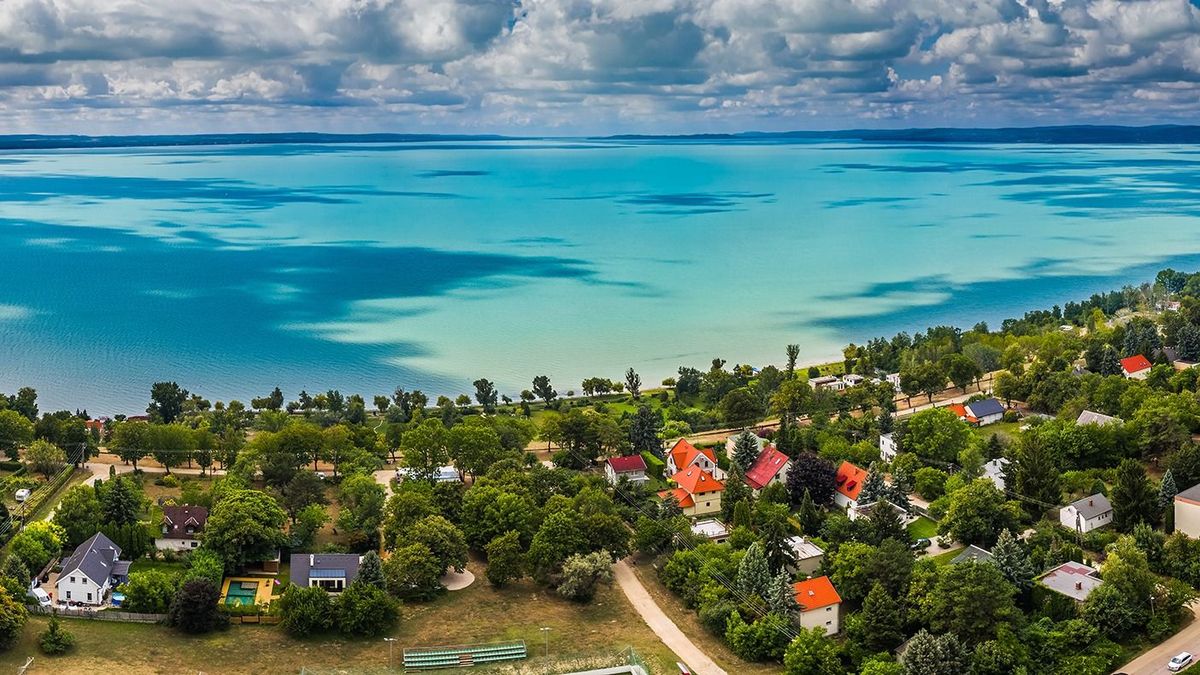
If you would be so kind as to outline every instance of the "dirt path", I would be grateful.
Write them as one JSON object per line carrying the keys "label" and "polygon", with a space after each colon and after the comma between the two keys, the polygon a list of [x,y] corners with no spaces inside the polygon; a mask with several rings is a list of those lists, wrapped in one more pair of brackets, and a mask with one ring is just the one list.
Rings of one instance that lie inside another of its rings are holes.
{"label": "dirt path", "polygon": [[661,640],[669,648],[697,675],[729,675],[692,642],[658,606],[625,561],[621,559],[613,568],[618,585],[644,621]]}
{"label": "dirt path", "polygon": [[[1167,665],[1171,658],[1181,652],[1186,651],[1196,654],[1200,651],[1200,620],[1193,619],[1193,621],[1176,634],[1121,668],[1118,672],[1125,673],[1129,675],[1156,675],[1160,673],[1169,673]],[[1200,602],[1191,604],[1191,609],[1195,614],[1200,608]],[[1193,665],[1183,672],[1191,672],[1197,668]]]}

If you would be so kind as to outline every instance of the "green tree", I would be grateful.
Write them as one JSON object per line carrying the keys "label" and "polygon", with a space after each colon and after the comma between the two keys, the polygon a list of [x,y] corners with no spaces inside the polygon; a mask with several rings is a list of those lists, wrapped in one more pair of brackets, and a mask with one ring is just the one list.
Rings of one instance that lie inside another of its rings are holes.
{"label": "green tree", "polygon": [[386,587],[386,581],[382,567],[382,562],[379,555],[376,551],[372,550],[367,552],[362,558],[359,566],[358,579],[362,582],[382,589]]}
{"label": "green tree", "polygon": [[942,568],[935,585],[923,602],[926,619],[933,630],[940,632],[952,632],[970,644],[976,644],[995,637],[998,629],[1005,624],[1020,621],[1021,615],[1014,602],[1015,589],[993,564],[968,561]]}
{"label": "green tree", "polygon": [[981,377],[982,373],[978,365],[969,356],[959,353],[945,355],[939,362],[939,366],[946,374],[951,381],[965,393],[968,386],[975,382]]}
{"label": "green tree", "polygon": [[286,485],[283,489],[281,502],[294,523],[299,511],[310,505],[315,504],[323,506],[328,503],[325,492],[325,482],[315,472],[298,472]]}
{"label": "green tree", "polygon": [[121,607],[127,611],[137,613],[166,613],[169,609],[176,592],[176,577],[157,570],[131,572],[126,582],[117,587],[125,596]]}
{"label": "green tree", "polygon": [[532,379],[532,391],[537,397],[541,398],[544,402],[548,403],[556,398],[558,394],[552,386],[548,377],[544,375],[538,375]]}
{"label": "green tree", "polygon": [[841,662],[837,645],[824,634],[824,630],[820,628],[801,629],[797,637],[790,642],[784,655],[784,663],[786,675],[845,675],[846,671]]}
{"label": "green tree", "polygon": [[466,566],[468,549],[464,534],[449,521],[439,514],[426,517],[412,525],[403,538],[404,544],[419,543],[425,545],[431,552],[440,570],[439,575],[451,568],[461,572]]}
{"label": "green tree", "polygon": [[476,401],[482,406],[483,410],[486,414],[490,414],[494,412],[498,401],[498,393],[493,383],[485,378],[480,378],[473,383],[476,390],[475,395]]}
{"label": "green tree", "polygon": [[17,460],[19,456],[19,448],[32,442],[34,435],[34,426],[32,422],[15,410],[7,409],[0,409],[0,447],[10,460]]}
{"label": "green tree", "polygon": [[1021,439],[1016,448],[1007,470],[1009,488],[1027,498],[1023,503],[1026,511],[1034,518],[1039,518],[1050,508],[1059,503],[1061,495],[1060,470],[1055,460],[1054,453],[1049,444],[1039,435],[1025,434]]}
{"label": "green tree", "polygon": [[501,442],[501,438],[491,426],[465,423],[454,427],[447,432],[446,441],[450,456],[460,470],[475,475],[485,473],[489,467],[501,460],[506,454]]}
{"label": "green tree", "polygon": [[286,540],[283,529],[288,516],[269,495],[255,490],[236,490],[220,500],[211,511],[206,524],[204,542],[205,546],[218,554],[225,562],[227,571],[240,571],[247,563],[272,559]]}
{"label": "green tree", "polygon": [[493,585],[499,587],[524,576],[524,553],[521,547],[519,533],[511,530],[492,539],[485,548],[487,559],[487,568],[486,573],[488,581]]}
{"label": "green tree", "polygon": [[871,462],[867,476],[863,481],[857,501],[860,504],[864,505],[873,504],[886,497],[888,489],[883,477],[883,473],[878,467],[877,463]]}
{"label": "green tree", "polygon": [[738,505],[744,502],[749,504],[753,499],[753,493],[751,489],[746,483],[742,466],[732,462],[725,484],[725,490],[722,495],[721,508],[721,517],[726,523],[731,522],[735,511]]}
{"label": "green tree", "polygon": [[1000,571],[1003,576],[1019,591],[1024,591],[1031,588],[1036,569],[1025,547],[1017,537],[1013,535],[1011,530],[1005,528],[1000,534],[995,545],[992,549],[992,562]]}
{"label": "green tree", "polygon": [[153,421],[165,424],[173,423],[183,413],[183,405],[190,393],[174,382],[155,382],[151,388],[151,402],[146,411]]}
{"label": "green tree", "polygon": [[290,544],[294,550],[308,550],[313,544],[317,534],[324,526],[330,522],[330,517],[324,507],[318,504],[310,504],[301,509],[297,514],[289,532]]}
{"label": "green tree", "polygon": [[746,430],[736,436],[734,450],[731,461],[737,465],[743,472],[748,471],[757,459],[760,453],[759,441],[752,432]]}
{"label": "green tree", "polygon": [[378,545],[379,529],[383,520],[383,510],[386,494],[383,486],[377,483],[371,474],[355,474],[345,478],[340,487],[338,525],[344,529],[359,534],[366,545],[372,548]]}
{"label": "green tree", "polygon": [[738,566],[735,582],[736,587],[742,595],[751,598],[756,597],[765,601],[770,595],[770,589],[773,577],[770,571],[769,565],[761,543],[756,542],[747,549]]}
{"label": "green tree", "polygon": [[215,586],[219,587],[224,577],[224,561],[213,551],[207,548],[202,548],[192,551],[188,558],[188,568],[183,575],[182,584],[194,579],[201,579],[209,581]]}
{"label": "green tree", "polygon": [[307,587],[291,584],[274,604],[278,608],[281,618],[281,627],[291,636],[301,638],[320,633],[330,628],[332,622],[333,604],[327,592],[319,587]]}
{"label": "green tree", "polygon": [[768,614],[748,624],[741,617],[739,613],[735,612],[727,618],[725,637],[732,651],[743,660],[755,662],[768,661],[777,661],[783,658],[788,644],[788,619],[774,614]]}
{"label": "green tree", "polygon": [[581,531],[580,515],[570,509],[551,513],[545,518],[534,536],[528,551],[530,569],[534,577],[540,580],[547,580],[550,574],[557,571],[568,557],[575,554],[590,552],[586,535]]}
{"label": "green tree", "polygon": [[893,595],[880,584],[876,582],[864,600],[862,612],[863,626],[862,644],[872,652],[884,652],[891,651],[904,641],[905,637],[904,627],[905,623],[903,608]]}
{"label": "green tree", "polygon": [[25,453],[26,464],[31,471],[41,474],[47,478],[59,472],[66,464],[66,456],[62,449],[47,441],[39,439],[30,444]]}
{"label": "green tree", "polygon": [[196,634],[207,633],[227,625],[228,619],[219,609],[220,592],[216,584],[205,578],[193,578],[181,584],[176,592],[169,609],[168,624],[186,633]]}
{"label": "green tree", "polygon": [[62,628],[57,616],[52,616],[50,620],[46,631],[39,635],[38,644],[42,652],[49,655],[57,655],[65,653],[71,649],[75,643],[75,638],[71,633]]}
{"label": "green tree", "polygon": [[439,581],[444,571],[428,546],[421,543],[414,543],[396,548],[384,562],[383,569],[388,592],[398,598],[408,600],[426,600],[434,597],[445,589]]}
{"label": "green tree", "polygon": [[106,482],[99,490],[99,497],[101,505],[103,522],[117,526],[133,525],[138,522],[143,500],[140,490],[130,477],[118,476]]}
{"label": "green tree", "polygon": [[945,517],[939,522],[938,530],[940,534],[949,534],[962,544],[972,544],[988,548],[992,546],[1001,531],[1005,529],[1018,529],[1020,518],[1020,506],[1015,502],[1006,501],[1004,496],[989,479],[979,479],[948,496],[949,504]]}
{"label": "green tree", "polygon": [[1142,466],[1137,460],[1127,458],[1119,464],[1110,496],[1113,508],[1113,523],[1119,531],[1129,531],[1139,522],[1156,523],[1158,512],[1157,496]]}
{"label": "green tree", "polygon": [[399,618],[399,606],[384,590],[356,579],[341,593],[334,604],[335,621],[341,633],[351,636],[376,636],[389,630]]}
{"label": "green tree", "polygon": [[566,559],[563,564],[556,589],[559,595],[569,600],[584,603],[590,602],[594,596],[599,583],[612,583],[612,556],[604,550],[583,555],[577,554]]}
{"label": "green tree", "polygon": [[450,457],[446,427],[437,419],[429,419],[403,434],[401,446],[404,454],[403,459],[404,466],[412,470],[415,478],[426,481],[433,485],[439,468],[447,464]]}
{"label": "green tree", "polygon": [[903,441],[906,451],[911,452],[923,460],[930,460],[941,463],[948,464],[955,462],[959,453],[967,447],[971,437],[970,428],[952,412],[944,408],[934,408],[916,413],[908,418]]}
{"label": "green tree", "polygon": [[54,511],[54,521],[62,526],[66,534],[64,545],[73,549],[98,531],[101,525],[102,508],[94,488],[86,485],[78,485],[71,488],[65,493]]}
{"label": "green tree", "polygon": [[797,518],[801,526],[802,533],[806,535],[814,535],[819,531],[822,521],[821,515],[814,503],[809,490],[805,488],[797,514]]}
{"label": "green tree", "polygon": [[462,516],[463,530],[469,544],[476,549],[480,549],[495,538],[509,531],[516,531],[526,546],[533,537],[537,519],[537,511],[531,499],[526,496],[501,490],[489,485],[475,485],[467,491],[462,501]]}
{"label": "green tree", "polygon": [[934,636],[922,628],[909,642],[902,658],[902,662],[908,675],[960,675],[967,672],[970,666],[967,650],[953,633]]}

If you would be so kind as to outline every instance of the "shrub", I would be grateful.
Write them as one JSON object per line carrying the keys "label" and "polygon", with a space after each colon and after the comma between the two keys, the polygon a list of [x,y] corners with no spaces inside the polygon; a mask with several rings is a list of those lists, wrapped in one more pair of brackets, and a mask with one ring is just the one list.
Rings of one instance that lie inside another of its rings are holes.
{"label": "shrub", "polygon": [[595,594],[599,582],[612,583],[612,556],[606,551],[599,551],[585,555],[571,555],[563,564],[557,591],[560,596],[576,602],[590,602]]}
{"label": "shrub", "polygon": [[316,587],[301,587],[293,585],[288,587],[275,603],[281,617],[281,625],[288,634],[294,637],[304,637],[329,629],[331,622],[332,604],[326,591]]}
{"label": "shrub", "polygon": [[169,610],[168,624],[186,633],[205,633],[227,625],[227,617],[219,611],[220,592],[215,584],[204,578],[193,578],[182,585],[176,593]]}
{"label": "shrub", "polygon": [[56,655],[66,653],[74,644],[74,635],[62,628],[57,617],[51,617],[47,630],[39,635],[39,646],[42,652],[49,655]]}

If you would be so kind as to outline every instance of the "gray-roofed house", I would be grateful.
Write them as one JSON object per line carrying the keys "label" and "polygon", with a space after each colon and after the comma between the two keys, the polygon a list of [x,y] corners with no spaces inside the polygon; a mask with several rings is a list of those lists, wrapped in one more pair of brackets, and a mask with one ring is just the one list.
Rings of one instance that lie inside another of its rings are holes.
{"label": "gray-roofed house", "polygon": [[1119,424],[1123,421],[1119,418],[1088,410],[1084,410],[1080,414],[1076,421],[1076,425],[1091,425],[1102,426],[1110,424]]}
{"label": "gray-roofed house", "polygon": [[1048,571],[1037,579],[1038,583],[1047,588],[1070,598],[1079,603],[1086,601],[1092,591],[1102,583],[1095,569],[1078,562],[1066,562]]}
{"label": "gray-roofed house", "polygon": [[978,427],[1002,421],[1005,412],[1005,408],[1001,402],[994,398],[989,398],[970,403],[965,406],[966,410],[970,416],[976,418]]}
{"label": "gray-roofed house", "polygon": [[1177,494],[1174,499],[1175,531],[1182,532],[1192,538],[1200,538],[1200,483]]}
{"label": "gray-roofed house", "polygon": [[208,516],[208,509],[202,506],[186,505],[163,505],[163,519],[161,523],[161,536],[155,538],[155,547],[161,550],[190,550],[198,547]]}
{"label": "gray-roofed house", "polygon": [[969,545],[957,556],[951,560],[951,564],[957,564],[969,561],[980,562],[991,562],[993,558],[992,554],[988,551],[974,545]]}
{"label": "gray-roofed house", "polygon": [[357,578],[361,557],[356,554],[326,553],[293,553],[291,557],[290,572],[290,579],[292,583],[302,587],[319,587],[334,593],[341,592]]}
{"label": "gray-roofed house", "polygon": [[1009,460],[1005,458],[997,458],[984,464],[983,469],[983,477],[989,479],[999,491],[1006,491],[1006,482],[1004,476],[1005,469],[1009,463]]}
{"label": "gray-roofed house", "polygon": [[1113,516],[1113,510],[1111,504],[1105,495],[1099,493],[1080,499],[1062,508],[1059,514],[1060,523],[1065,527],[1084,533],[1111,524]]}
{"label": "gray-roofed house", "polygon": [[129,562],[118,560],[122,549],[102,533],[98,532],[80,545],[62,564],[61,571],[54,585],[58,602],[73,602],[96,606],[105,604],[110,591],[117,585],[124,582],[128,576]]}
{"label": "gray-roofed house", "polygon": [[787,543],[794,553],[795,565],[791,568],[793,572],[809,576],[816,574],[823,560],[824,550],[806,538],[798,536],[792,536],[787,539]]}

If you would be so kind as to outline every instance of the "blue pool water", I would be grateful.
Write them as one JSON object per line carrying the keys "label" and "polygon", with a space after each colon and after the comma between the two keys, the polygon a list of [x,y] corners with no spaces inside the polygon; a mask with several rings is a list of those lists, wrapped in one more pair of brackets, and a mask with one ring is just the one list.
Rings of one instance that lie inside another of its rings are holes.
{"label": "blue pool water", "polygon": [[969,326],[1149,278],[1161,267],[1200,269],[1200,150],[1193,146],[1030,146],[841,142],[447,141],[426,143],[13,151],[0,155],[0,391],[36,385],[43,409],[85,407],[93,414],[141,412],[154,380],[171,379],[214,400],[262,395],[278,384],[290,399],[302,388],[376,394],[401,386],[451,395],[472,390],[471,380],[487,376],[512,395],[544,372],[563,393],[590,375],[617,377],[630,365],[655,383],[683,364],[705,366],[714,355],[735,362],[782,362],[785,343],[799,342],[806,362],[836,358],[845,342],[946,322]]}

